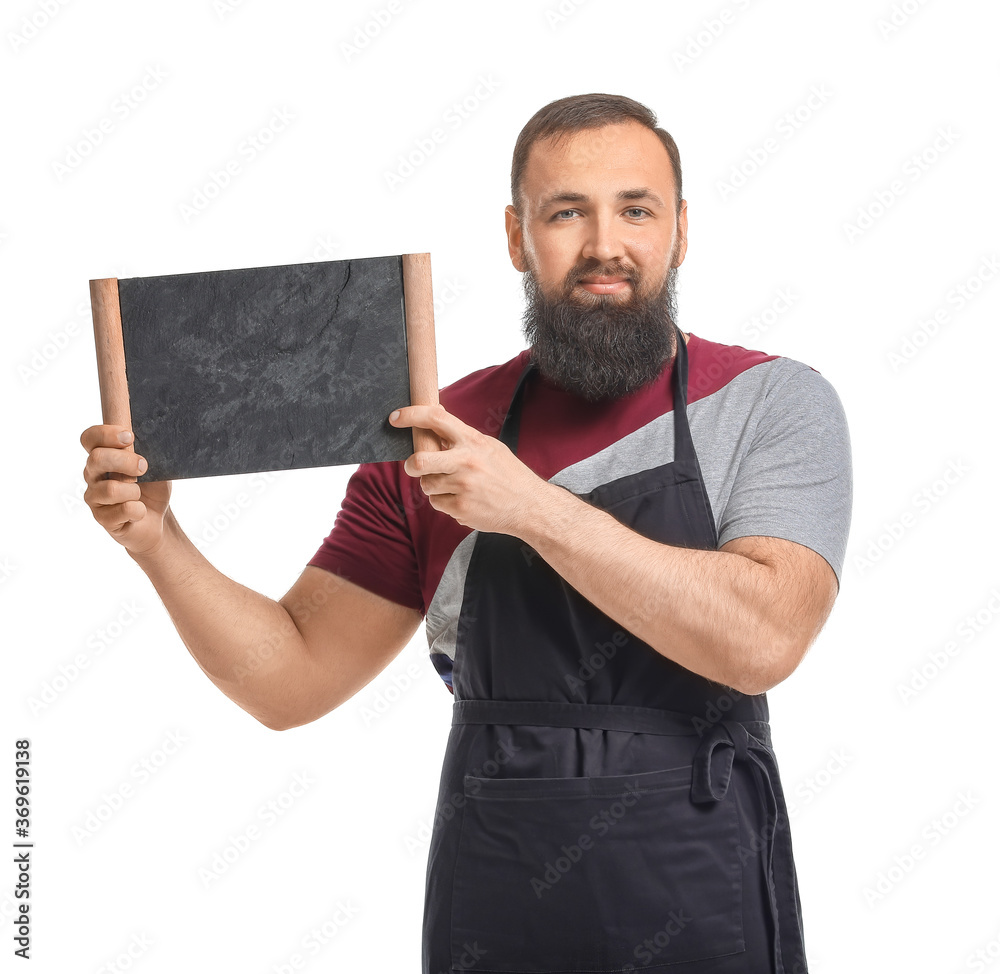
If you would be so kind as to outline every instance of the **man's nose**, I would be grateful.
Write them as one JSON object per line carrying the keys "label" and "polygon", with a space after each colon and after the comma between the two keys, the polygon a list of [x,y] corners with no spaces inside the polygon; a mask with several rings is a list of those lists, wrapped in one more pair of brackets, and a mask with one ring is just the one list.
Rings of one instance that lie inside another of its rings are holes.
{"label": "man's nose", "polygon": [[596,215],[588,222],[588,230],[581,256],[585,258],[592,258],[605,263],[622,258],[624,254],[624,247],[622,238],[612,218]]}

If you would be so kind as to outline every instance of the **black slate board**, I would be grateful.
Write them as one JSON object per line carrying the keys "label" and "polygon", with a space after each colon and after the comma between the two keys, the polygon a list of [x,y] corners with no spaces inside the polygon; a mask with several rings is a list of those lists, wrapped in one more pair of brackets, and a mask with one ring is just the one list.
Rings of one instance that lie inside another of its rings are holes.
{"label": "black slate board", "polygon": [[139,482],[402,459],[413,453],[411,429],[391,427],[386,418],[393,409],[410,404],[401,255],[118,280],[127,380],[137,450],[150,464]]}

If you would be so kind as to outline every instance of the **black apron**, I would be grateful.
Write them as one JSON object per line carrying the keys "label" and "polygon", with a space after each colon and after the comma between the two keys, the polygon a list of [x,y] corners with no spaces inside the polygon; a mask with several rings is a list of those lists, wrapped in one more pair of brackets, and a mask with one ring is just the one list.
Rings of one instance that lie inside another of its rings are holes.
{"label": "black apron", "polygon": [[[423,974],[478,972],[611,972],[670,968],[682,974],[806,974],[801,917],[786,808],[770,738],[766,696],[734,692],[669,660],[583,598],[531,548],[514,536],[480,531],[471,554],[458,626],[453,674],[453,721],[444,760],[428,861],[423,933]],[[669,545],[715,550],[719,538],[686,418],[687,350],[678,330],[673,377],[674,461],[616,479],[580,496],[641,534]],[[523,389],[534,367],[529,363],[518,382],[499,437],[516,454]]]}

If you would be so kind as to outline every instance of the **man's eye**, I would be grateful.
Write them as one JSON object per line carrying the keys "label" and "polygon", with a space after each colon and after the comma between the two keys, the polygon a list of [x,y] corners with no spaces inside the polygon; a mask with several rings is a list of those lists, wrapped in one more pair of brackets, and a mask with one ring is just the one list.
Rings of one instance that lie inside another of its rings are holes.
{"label": "man's eye", "polygon": [[629,208],[626,212],[636,218],[640,218],[647,214],[644,208],[638,207]]}
{"label": "man's eye", "polygon": [[558,212],[554,215],[554,219],[559,220],[564,216],[568,214],[575,214],[577,210],[573,209],[567,209]]}

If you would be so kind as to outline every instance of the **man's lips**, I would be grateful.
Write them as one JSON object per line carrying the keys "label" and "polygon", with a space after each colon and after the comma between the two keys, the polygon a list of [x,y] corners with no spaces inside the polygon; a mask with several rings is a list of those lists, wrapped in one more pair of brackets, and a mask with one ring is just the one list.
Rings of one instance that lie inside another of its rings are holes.
{"label": "man's lips", "polygon": [[584,278],[579,281],[580,286],[596,294],[616,293],[630,286],[628,279],[623,276],[593,276]]}

